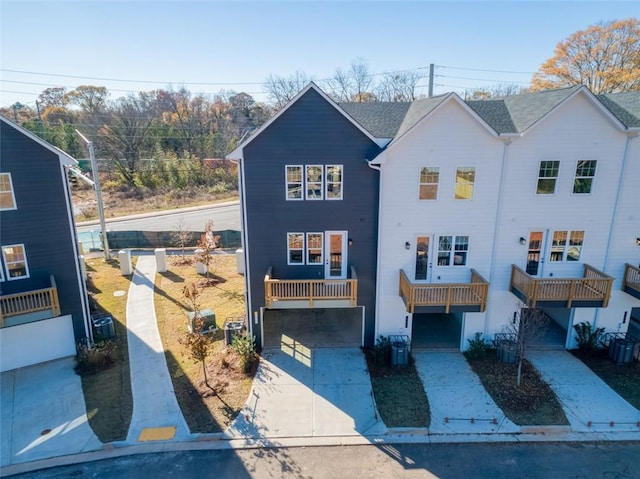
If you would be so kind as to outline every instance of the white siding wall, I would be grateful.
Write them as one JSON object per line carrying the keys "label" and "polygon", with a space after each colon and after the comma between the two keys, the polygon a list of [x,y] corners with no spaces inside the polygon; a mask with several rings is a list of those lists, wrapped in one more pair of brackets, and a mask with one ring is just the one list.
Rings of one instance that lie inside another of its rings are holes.
{"label": "white siding wall", "polygon": [[72,319],[70,315],[39,321],[0,329],[0,371],[6,371],[56,359],[76,355]]}
{"label": "white siding wall", "polygon": [[[483,127],[480,122],[455,101],[449,101],[423,121],[387,152],[381,175],[380,243],[376,334],[411,334],[411,318],[398,294],[399,270],[403,269],[413,279],[416,235],[432,235],[431,259],[437,258],[437,235],[468,235],[470,244],[467,265],[463,267],[439,267],[433,262],[432,282],[468,282],[470,268],[474,268],[491,282],[487,313],[467,313],[462,334],[462,346],[478,330],[489,336],[502,331],[518,306],[518,299],[508,291],[512,264],[525,268],[527,246],[520,245],[519,237],[528,238],[529,231],[585,230],[584,244],[579,262],[550,262],[545,251],[544,277],[580,277],[584,263],[604,270],[627,136],[583,94],[578,94],[556,109],[508,147],[498,238],[494,236],[504,143]],[[594,322],[613,331],[619,330],[624,312],[640,305],[639,301],[619,291],[625,263],[639,264],[640,248],[634,242],[640,235],[640,138],[629,142],[627,164],[605,272],[617,278],[609,308],[577,308],[570,316],[570,325],[582,321]],[[419,173],[421,166],[440,166],[439,196],[437,201],[418,201]],[[574,195],[572,191],[577,160],[597,160],[597,169],[591,195]],[[457,166],[477,166],[473,201],[452,199]],[[555,195],[536,195],[539,161],[559,160],[560,166]],[[495,265],[492,272],[492,249],[496,243]],[[412,245],[409,251],[404,248],[406,240]],[[571,348],[575,343],[570,335],[568,344]]]}
{"label": "white siding wall", "polygon": [[[411,334],[411,320],[398,293],[399,271],[403,268],[411,280],[415,272],[416,240],[417,235],[431,235],[432,283],[469,282],[471,267],[487,278],[489,274],[498,192],[496,184],[500,177],[503,144],[458,103],[452,100],[423,121],[387,152],[386,161],[382,167],[381,178],[380,249],[377,324],[377,334]],[[466,266],[437,267],[437,239],[439,235],[469,235],[469,250]],[[454,191],[456,167],[476,166],[473,200],[454,200]],[[420,169],[425,166],[436,166],[440,168],[440,175],[437,200],[419,200],[419,181]],[[481,321],[477,317],[467,323],[474,327]],[[409,316],[408,329],[404,328],[406,316]],[[409,250],[404,247],[407,240],[411,246]]]}

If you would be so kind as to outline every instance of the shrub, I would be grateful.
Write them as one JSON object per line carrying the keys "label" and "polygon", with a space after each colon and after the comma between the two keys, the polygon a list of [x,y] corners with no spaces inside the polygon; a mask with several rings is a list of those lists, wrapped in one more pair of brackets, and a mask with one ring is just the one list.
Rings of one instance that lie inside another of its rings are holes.
{"label": "shrub", "polygon": [[237,354],[239,358],[242,370],[245,373],[250,372],[257,359],[255,344],[255,339],[252,335],[246,334],[238,334],[233,337],[231,348]]}
{"label": "shrub", "polygon": [[600,348],[601,340],[605,330],[605,328],[593,328],[591,324],[587,322],[582,322],[573,326],[576,333],[576,339],[578,344],[578,348],[581,352],[591,354]]}
{"label": "shrub", "polygon": [[391,344],[389,336],[381,336],[377,340],[375,345],[373,349],[373,359],[376,365],[380,367],[390,365],[391,361]]}
{"label": "shrub", "polygon": [[116,363],[116,344],[112,341],[102,341],[104,342],[95,343],[93,347],[89,348],[86,342],[79,343],[77,347],[76,364],[74,369],[77,374],[82,376],[95,374],[101,371],[111,368]]}
{"label": "shrub", "polygon": [[468,339],[469,347],[464,353],[465,357],[470,360],[481,359],[486,357],[489,347],[489,346],[485,341],[481,332],[476,332],[473,339]]}

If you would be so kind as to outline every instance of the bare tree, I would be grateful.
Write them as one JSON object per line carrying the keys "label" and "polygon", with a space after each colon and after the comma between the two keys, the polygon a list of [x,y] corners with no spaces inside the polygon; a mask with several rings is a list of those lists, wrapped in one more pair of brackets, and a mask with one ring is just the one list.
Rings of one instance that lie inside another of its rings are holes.
{"label": "bare tree", "polygon": [[518,309],[508,324],[507,328],[507,332],[512,334],[515,338],[517,359],[518,364],[516,382],[517,386],[520,386],[521,382],[522,363],[525,358],[526,353],[529,346],[544,335],[549,325],[549,317],[540,309],[528,307],[522,303],[518,305]]}
{"label": "bare tree", "polygon": [[173,240],[178,244],[181,249],[181,264],[187,264],[185,253],[185,249],[190,238],[191,238],[191,234],[183,217],[180,217],[174,228],[174,230],[171,235]]}
{"label": "bare tree", "polygon": [[497,84],[487,88],[480,88],[468,90],[465,91],[464,96],[465,100],[480,100],[504,97],[522,93],[526,90],[519,85],[512,83],[505,83],[501,84]]}
{"label": "bare tree", "polygon": [[375,100],[375,96],[370,90],[373,84],[373,76],[366,61],[361,58],[356,58],[346,70],[338,68],[332,78],[327,81],[330,96],[339,102],[362,102]]}
{"label": "bare tree", "polygon": [[424,74],[419,71],[411,71],[389,72],[384,74],[377,86],[376,90],[377,96],[380,101],[397,102],[409,102],[418,98],[417,91],[419,81],[424,78]]}
{"label": "bare tree", "polygon": [[265,81],[263,86],[267,92],[269,100],[273,103],[276,111],[281,109],[291,100],[309,83],[314,80],[312,77],[303,72],[297,71],[288,77],[270,75]]}

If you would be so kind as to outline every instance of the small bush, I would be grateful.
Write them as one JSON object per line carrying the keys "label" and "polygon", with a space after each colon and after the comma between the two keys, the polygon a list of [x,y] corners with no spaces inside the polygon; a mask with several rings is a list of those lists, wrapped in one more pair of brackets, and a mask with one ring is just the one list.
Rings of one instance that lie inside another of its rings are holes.
{"label": "small bush", "polygon": [[93,347],[89,348],[85,342],[78,344],[77,348],[76,365],[74,369],[77,374],[82,376],[95,374],[101,371],[111,368],[116,363],[116,344],[112,341],[104,341],[99,343],[95,343]]}
{"label": "small bush", "polygon": [[233,337],[231,348],[239,357],[242,370],[245,373],[250,372],[257,359],[255,344],[255,339],[252,335],[246,334],[238,334]]}
{"label": "small bush", "polygon": [[573,326],[576,333],[576,338],[579,350],[584,353],[591,354],[601,348],[601,342],[605,329],[606,328],[593,328],[591,324],[587,322],[582,322]]}
{"label": "small bush", "polygon": [[388,336],[381,336],[377,340],[375,345],[373,349],[373,360],[378,367],[390,366],[391,362],[391,351],[392,351],[390,339]]}
{"label": "small bush", "polygon": [[481,332],[476,332],[473,339],[468,339],[469,347],[464,353],[465,357],[468,359],[473,360],[485,358],[489,349],[489,345],[485,341]]}

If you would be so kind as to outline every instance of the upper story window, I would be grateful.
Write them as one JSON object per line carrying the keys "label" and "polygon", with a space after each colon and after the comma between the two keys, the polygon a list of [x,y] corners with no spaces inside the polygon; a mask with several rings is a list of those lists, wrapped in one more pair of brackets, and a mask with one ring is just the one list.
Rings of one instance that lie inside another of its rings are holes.
{"label": "upper story window", "polygon": [[475,167],[458,167],[456,170],[456,180],[454,194],[454,199],[459,199],[468,200],[472,199],[475,180]]}
{"label": "upper story window", "polygon": [[306,200],[323,200],[323,165],[306,165]]}
{"label": "upper story window", "polygon": [[302,193],[303,184],[302,171],[302,166],[298,165],[293,165],[291,166],[286,166],[286,194],[288,200],[303,200]]}
{"label": "upper story window", "polygon": [[23,244],[17,244],[15,245],[2,246],[2,252],[7,275],[8,280],[15,280],[29,277],[29,272],[26,258],[25,249]]}
{"label": "upper story window", "polygon": [[579,160],[577,163],[575,176],[573,190],[573,194],[587,194],[591,193],[596,170],[597,160]]}
{"label": "upper story window", "polygon": [[287,233],[287,243],[288,260],[287,264],[292,265],[300,265],[304,264],[304,233]]}
{"label": "upper story window", "polygon": [[579,261],[584,239],[584,231],[554,231],[550,255],[550,261],[554,262],[567,261]]}
{"label": "upper story window", "polygon": [[0,210],[13,210],[17,208],[15,198],[12,182],[11,175],[10,173],[0,173]]}
{"label": "upper story window", "polygon": [[342,165],[326,165],[326,200],[335,200],[342,199],[343,168]]}
{"label": "upper story window", "polygon": [[285,165],[286,191],[286,200],[343,200],[343,165]]}
{"label": "upper story window", "polygon": [[438,266],[459,266],[466,265],[469,246],[469,236],[440,236],[438,240]]}
{"label": "upper story window", "polygon": [[419,200],[433,200],[437,199],[439,179],[439,167],[421,167],[420,173]]}
{"label": "upper story window", "polygon": [[539,171],[536,194],[554,194],[559,170],[559,161],[540,161]]}

